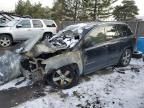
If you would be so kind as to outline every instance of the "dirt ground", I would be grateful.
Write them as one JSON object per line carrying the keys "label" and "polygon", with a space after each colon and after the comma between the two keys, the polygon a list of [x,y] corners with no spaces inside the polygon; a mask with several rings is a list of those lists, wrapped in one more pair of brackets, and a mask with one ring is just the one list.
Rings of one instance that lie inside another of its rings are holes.
{"label": "dirt ground", "polygon": [[0,104],[1,108],[10,108],[22,103],[26,101],[31,99],[35,99],[45,95],[43,91],[43,87],[44,89],[43,85],[39,86],[35,86],[23,87],[19,89],[13,88],[7,90],[1,91],[0,92]]}

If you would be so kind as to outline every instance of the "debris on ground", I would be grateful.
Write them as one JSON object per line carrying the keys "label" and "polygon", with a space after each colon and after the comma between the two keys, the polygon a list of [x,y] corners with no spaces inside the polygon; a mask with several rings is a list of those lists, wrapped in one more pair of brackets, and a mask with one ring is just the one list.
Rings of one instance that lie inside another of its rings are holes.
{"label": "debris on ground", "polygon": [[[81,80],[80,84],[70,89],[64,90],[56,90],[49,88],[51,87],[46,87],[45,90],[46,96],[38,98],[39,99],[29,100],[22,104],[17,106],[16,108],[143,108],[144,104],[144,64],[142,60],[133,59],[128,67],[121,67],[115,69],[114,72],[107,72],[107,74],[100,75],[98,74],[94,74],[89,76],[87,76],[91,78],[87,80]],[[126,73],[125,74],[121,74],[115,70],[122,70]],[[140,70],[139,71],[139,72],[136,71]]]}
{"label": "debris on ground", "polygon": [[[20,77],[20,78],[15,79],[5,84],[0,86],[0,91],[9,89],[14,88],[18,88],[25,87],[31,85],[30,81],[31,82],[32,81],[28,80],[28,79],[20,83],[19,82],[25,79],[24,77]],[[18,83],[19,83],[19,84],[18,85]]]}

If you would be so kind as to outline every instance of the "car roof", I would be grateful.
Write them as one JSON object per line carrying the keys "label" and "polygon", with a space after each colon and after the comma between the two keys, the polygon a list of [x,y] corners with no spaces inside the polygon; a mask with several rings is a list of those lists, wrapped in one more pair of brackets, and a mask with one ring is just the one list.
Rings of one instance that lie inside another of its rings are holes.
{"label": "car roof", "polygon": [[126,23],[120,22],[114,21],[116,22],[103,22],[97,21],[99,22],[93,22],[79,23],[67,26],[66,28],[69,29],[73,28],[77,29],[75,28],[79,29],[83,28],[88,29],[90,29],[96,26],[104,25],[113,24],[117,24],[128,25]]}
{"label": "car roof", "polygon": [[30,19],[33,20],[43,20],[50,21],[54,22],[54,20],[44,19]]}
{"label": "car roof", "polygon": [[43,19],[31,18],[20,18],[20,20],[24,20],[24,19],[28,20],[26,19],[31,20],[45,20],[49,21],[53,21],[55,20]]}
{"label": "car roof", "polygon": [[[128,25],[126,23],[123,22],[118,22],[118,21],[97,21],[97,22],[86,22],[86,23],[81,23],[81,24],[92,25],[94,26],[94,25],[105,25],[105,24],[123,24],[123,25]],[[80,23],[79,23],[80,24]],[[77,24],[76,24],[77,25]]]}

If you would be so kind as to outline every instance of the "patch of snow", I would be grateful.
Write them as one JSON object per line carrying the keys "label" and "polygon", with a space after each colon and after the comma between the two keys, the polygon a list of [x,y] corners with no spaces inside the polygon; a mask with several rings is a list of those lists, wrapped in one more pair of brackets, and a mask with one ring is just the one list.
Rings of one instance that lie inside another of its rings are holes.
{"label": "patch of snow", "polygon": [[28,86],[28,85],[30,81],[28,80],[23,81],[22,83],[18,84],[16,84],[24,79],[24,77],[20,77],[20,78],[15,79],[5,84],[0,86],[0,91],[12,88],[19,88],[23,87]]}
{"label": "patch of snow", "polygon": [[[70,89],[64,90],[60,90],[57,92],[52,92],[54,93],[49,92],[49,88],[44,88],[47,93],[47,95],[38,99],[28,101],[16,107],[19,108],[78,108],[83,108],[81,107],[88,108],[144,108],[144,63],[142,60],[138,59],[139,60],[133,59],[128,67],[118,68],[117,68],[114,73],[109,70],[108,70],[103,74],[98,72],[100,71],[96,72],[100,74],[94,74],[90,76],[86,77],[90,80],[87,80],[83,78],[79,85],[76,86]],[[121,70],[119,69],[124,69],[124,74],[117,72],[117,70]],[[133,69],[138,69],[138,72],[137,70]]]}
{"label": "patch of snow", "polygon": [[[133,66],[137,65],[135,66],[141,66],[141,67],[144,66],[144,62],[143,59],[132,59],[131,61],[131,65],[135,65]],[[144,68],[144,67],[143,67],[143,68]]]}
{"label": "patch of snow", "polygon": [[67,46],[71,48],[80,40],[77,40],[73,38],[71,40],[67,39],[62,40],[67,44]]}

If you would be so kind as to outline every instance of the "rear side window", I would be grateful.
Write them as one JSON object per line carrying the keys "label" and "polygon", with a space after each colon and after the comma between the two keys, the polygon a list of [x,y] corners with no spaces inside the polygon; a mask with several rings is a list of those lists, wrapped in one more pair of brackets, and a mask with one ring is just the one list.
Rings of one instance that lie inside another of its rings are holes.
{"label": "rear side window", "polygon": [[42,28],[43,26],[42,22],[39,20],[32,20],[33,24],[33,27],[36,28]]}
{"label": "rear side window", "polygon": [[117,25],[117,28],[119,32],[121,37],[124,37],[129,36],[133,34],[129,27],[126,25]]}
{"label": "rear side window", "polygon": [[46,26],[49,27],[56,27],[55,23],[53,21],[47,20],[43,20]]}

